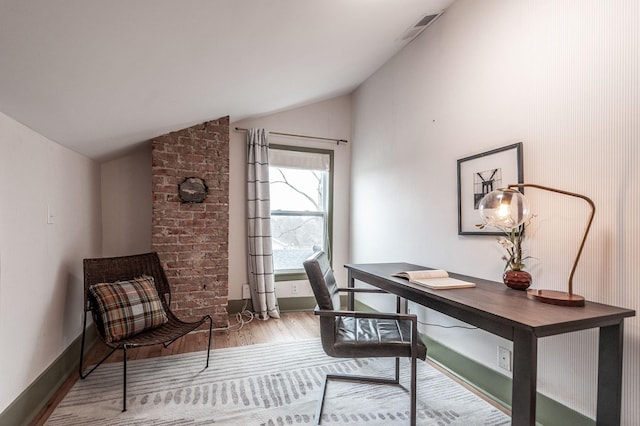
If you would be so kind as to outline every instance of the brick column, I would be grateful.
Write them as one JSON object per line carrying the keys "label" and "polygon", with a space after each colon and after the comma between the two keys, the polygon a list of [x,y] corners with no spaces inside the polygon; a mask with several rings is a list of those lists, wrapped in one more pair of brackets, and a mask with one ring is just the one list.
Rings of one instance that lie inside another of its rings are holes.
{"label": "brick column", "polygon": [[[153,203],[152,224],[152,249],[158,252],[168,277],[172,290],[172,310],[180,319],[189,320],[209,313],[214,321],[214,327],[226,326],[228,322],[226,307],[228,302],[228,241],[229,219],[229,117],[225,117],[155,138],[152,142]],[[202,203],[183,203],[178,194],[178,186],[188,177],[197,177],[203,179],[208,188],[206,197]]]}

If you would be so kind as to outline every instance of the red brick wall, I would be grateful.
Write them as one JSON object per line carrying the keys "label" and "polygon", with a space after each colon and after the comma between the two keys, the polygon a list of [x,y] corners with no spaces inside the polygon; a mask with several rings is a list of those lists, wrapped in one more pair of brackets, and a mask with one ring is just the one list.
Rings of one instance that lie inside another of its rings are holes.
{"label": "red brick wall", "polygon": [[[172,309],[179,318],[186,320],[210,314],[214,321],[214,327],[226,326],[228,322],[226,307],[228,299],[228,240],[229,218],[229,117],[225,117],[155,138],[152,142],[153,202],[152,225],[152,249],[158,252],[168,277],[172,290]],[[203,179],[208,188],[206,199],[201,203],[182,203],[178,194],[178,186],[186,177],[198,177]]]}

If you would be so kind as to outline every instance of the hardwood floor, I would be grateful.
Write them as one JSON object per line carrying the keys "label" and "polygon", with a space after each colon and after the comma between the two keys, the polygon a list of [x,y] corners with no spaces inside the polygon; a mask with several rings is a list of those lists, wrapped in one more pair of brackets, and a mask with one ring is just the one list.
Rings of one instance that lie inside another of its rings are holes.
{"label": "hardwood floor", "polygon": [[[307,312],[282,312],[279,320],[260,321],[256,319],[243,325],[239,330],[231,331],[213,331],[211,349],[225,348],[250,345],[261,343],[294,341],[319,337],[319,329],[318,318],[311,311]],[[208,332],[196,332],[183,337],[167,348],[158,345],[128,350],[128,360],[132,360],[207,350]],[[67,379],[31,424],[38,426],[43,424],[78,379],[78,374],[74,373],[71,377]],[[97,363],[110,351],[102,342],[97,342],[85,357],[85,366]],[[116,351],[106,362],[122,362],[122,351]],[[231,315],[229,321],[232,328],[237,328],[236,315]]]}

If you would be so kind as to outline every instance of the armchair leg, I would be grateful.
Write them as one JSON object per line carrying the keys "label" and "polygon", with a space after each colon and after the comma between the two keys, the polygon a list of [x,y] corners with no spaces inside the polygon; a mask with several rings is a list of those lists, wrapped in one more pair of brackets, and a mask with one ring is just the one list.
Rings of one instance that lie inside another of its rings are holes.
{"label": "armchair leg", "polygon": [[[399,367],[400,359],[396,356],[395,363],[395,378],[393,379],[384,378],[369,376],[348,375],[326,374],[321,391],[321,397],[316,405],[315,420],[314,424],[320,426],[327,384],[329,380],[360,382],[382,384],[399,384]],[[415,392],[412,390],[412,415],[413,421],[412,426],[415,426]],[[415,357],[412,371],[412,386],[415,387]]]}
{"label": "armchair leg", "polygon": [[108,358],[118,349],[114,348],[99,362],[92,368],[86,373],[83,372],[83,363],[82,359],[80,365],[79,369],[80,379],[84,379],[88,376],[98,367]]}
{"label": "armchair leg", "polygon": [[322,387],[321,392],[321,397],[318,402],[316,407],[316,411],[314,417],[315,418],[314,425],[316,426],[320,425],[323,407],[324,400],[326,392],[326,389],[327,383],[329,379],[328,373],[325,377]]}
{"label": "armchair leg", "polygon": [[[83,375],[83,369],[84,351],[85,343],[86,327],[87,317],[87,313],[85,310],[84,315],[83,326],[83,330],[81,342],[80,362],[79,365],[79,375],[81,379],[84,379],[86,376]],[[90,372],[86,375],[90,374],[91,370]]]}
{"label": "armchair leg", "polygon": [[208,342],[207,359],[205,368],[208,368],[209,364],[209,360],[211,347],[212,329],[212,319],[208,314],[207,316],[209,323],[209,335]]}
{"label": "armchair leg", "polygon": [[84,372],[84,351],[85,347],[86,325],[86,321],[87,313],[85,312],[84,320],[83,325],[83,333],[82,337],[80,357],[79,370],[79,375],[80,379],[84,379],[87,377],[108,358],[114,353],[117,348],[112,349],[107,355],[87,372]]}
{"label": "armchair leg", "polygon": [[124,345],[123,348],[123,407],[122,412],[128,411],[126,410],[127,386],[127,345]]}
{"label": "armchair leg", "polygon": [[411,401],[411,409],[410,413],[411,419],[411,426],[416,426],[416,420],[417,404],[416,400],[417,394],[416,396],[417,390],[417,360],[415,357],[411,357],[411,389],[410,393]]}

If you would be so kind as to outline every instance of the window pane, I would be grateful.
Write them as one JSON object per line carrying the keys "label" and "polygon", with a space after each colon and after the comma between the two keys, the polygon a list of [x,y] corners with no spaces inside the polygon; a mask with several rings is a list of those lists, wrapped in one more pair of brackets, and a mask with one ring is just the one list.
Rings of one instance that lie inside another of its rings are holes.
{"label": "window pane", "polygon": [[324,217],[320,216],[288,216],[272,215],[271,219],[274,267],[277,270],[289,270],[294,269],[298,270],[303,268],[303,261],[314,252],[314,246],[324,249]]}
{"label": "window pane", "polygon": [[333,152],[326,150],[302,149],[278,146],[270,148],[270,194],[272,239],[274,255],[274,267],[276,274],[297,273],[304,273],[303,262],[317,249],[330,250],[330,238],[327,234],[331,228],[331,216],[329,211],[332,181]]}
{"label": "window pane", "polygon": [[302,211],[314,211],[319,212],[325,210],[325,203],[323,198],[324,184],[326,180],[327,172],[276,167],[270,167],[270,172],[271,210]]}

